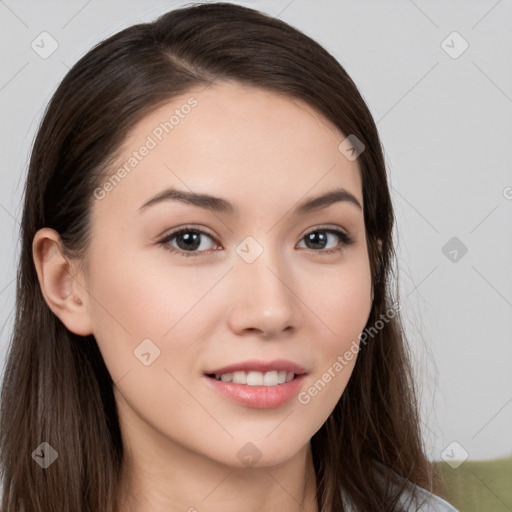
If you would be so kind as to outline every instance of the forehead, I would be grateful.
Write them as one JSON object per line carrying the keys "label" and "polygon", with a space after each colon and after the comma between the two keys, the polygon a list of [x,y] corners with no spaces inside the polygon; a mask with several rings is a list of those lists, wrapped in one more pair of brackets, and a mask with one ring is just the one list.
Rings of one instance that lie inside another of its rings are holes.
{"label": "forehead", "polygon": [[175,186],[196,192],[206,192],[221,196],[238,197],[244,204],[250,204],[259,194],[282,203],[286,196],[296,201],[309,193],[313,195],[336,186],[346,188],[362,203],[361,178],[357,161],[349,161],[337,148],[346,136],[324,117],[302,101],[272,92],[235,83],[222,82],[192,90],[159,107],[141,120],[131,131],[124,144],[116,165],[109,171],[111,176],[123,168],[122,177],[107,195],[106,202],[129,203],[135,208],[135,202],[157,192],[166,186]]}

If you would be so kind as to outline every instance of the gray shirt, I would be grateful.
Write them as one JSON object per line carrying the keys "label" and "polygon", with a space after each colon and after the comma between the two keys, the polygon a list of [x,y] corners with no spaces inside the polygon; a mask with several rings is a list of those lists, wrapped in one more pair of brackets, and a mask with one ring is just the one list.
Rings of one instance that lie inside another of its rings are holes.
{"label": "gray shirt", "polygon": [[[458,510],[441,498],[426,490],[410,482],[408,485],[408,489],[400,496],[399,501],[400,505],[408,512],[458,512]],[[342,494],[343,502],[347,511],[348,512],[358,512],[354,505],[346,496]],[[398,480],[403,481],[403,478],[398,475],[394,472],[392,472]],[[379,467],[383,468],[385,467],[379,464]],[[413,497],[413,490],[416,490]]]}
{"label": "gray shirt", "polygon": [[[413,500],[412,493],[408,492],[401,495],[399,502],[407,512],[459,512],[453,506],[441,498],[420,487],[416,486],[416,494]],[[344,496],[343,499],[345,506],[346,512],[358,512],[352,503]]]}
{"label": "gray shirt", "polygon": [[453,506],[441,498],[420,487],[416,486],[416,500],[412,499],[410,494],[401,496],[400,503],[408,508],[405,509],[409,512],[414,512],[418,511],[425,512],[459,512]]}

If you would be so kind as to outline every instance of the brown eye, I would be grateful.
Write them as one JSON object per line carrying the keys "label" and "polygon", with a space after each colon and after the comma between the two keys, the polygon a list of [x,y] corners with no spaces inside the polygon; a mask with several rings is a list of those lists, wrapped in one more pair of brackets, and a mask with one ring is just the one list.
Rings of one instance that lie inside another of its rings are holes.
{"label": "brown eye", "polygon": [[347,234],[341,230],[316,228],[318,229],[310,232],[303,237],[307,249],[319,252],[335,252],[340,250],[344,247],[354,243],[354,240]]}
{"label": "brown eye", "polygon": [[183,228],[167,235],[161,240],[159,242],[164,248],[172,252],[176,252],[184,256],[194,256],[209,251],[211,244],[215,245],[213,238],[203,231],[189,228]]}

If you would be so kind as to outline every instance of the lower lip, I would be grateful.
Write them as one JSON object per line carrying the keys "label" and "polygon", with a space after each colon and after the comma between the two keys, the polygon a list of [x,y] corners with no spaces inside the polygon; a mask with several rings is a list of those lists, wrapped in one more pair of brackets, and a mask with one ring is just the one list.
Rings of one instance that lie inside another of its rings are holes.
{"label": "lower lip", "polygon": [[272,386],[252,386],[220,381],[210,377],[205,376],[210,385],[217,391],[227,397],[240,404],[248,407],[264,409],[276,408],[284,404],[297,395],[305,377],[305,373],[297,376],[289,382]]}

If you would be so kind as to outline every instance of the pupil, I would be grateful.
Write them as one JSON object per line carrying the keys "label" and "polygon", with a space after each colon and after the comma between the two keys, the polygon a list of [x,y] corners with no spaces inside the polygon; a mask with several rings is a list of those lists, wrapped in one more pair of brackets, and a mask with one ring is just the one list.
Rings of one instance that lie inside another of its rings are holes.
{"label": "pupil", "polygon": [[[199,234],[195,232],[190,232],[184,234],[178,235],[177,239],[178,245],[182,245],[180,248],[187,250],[196,249],[200,246]],[[184,244],[179,244],[180,241],[184,242]]]}
{"label": "pupil", "polygon": [[325,244],[327,240],[327,237],[325,233],[321,232],[314,232],[307,235],[307,237],[308,241],[312,243],[315,247],[312,248],[314,248],[321,249],[325,247]]}

